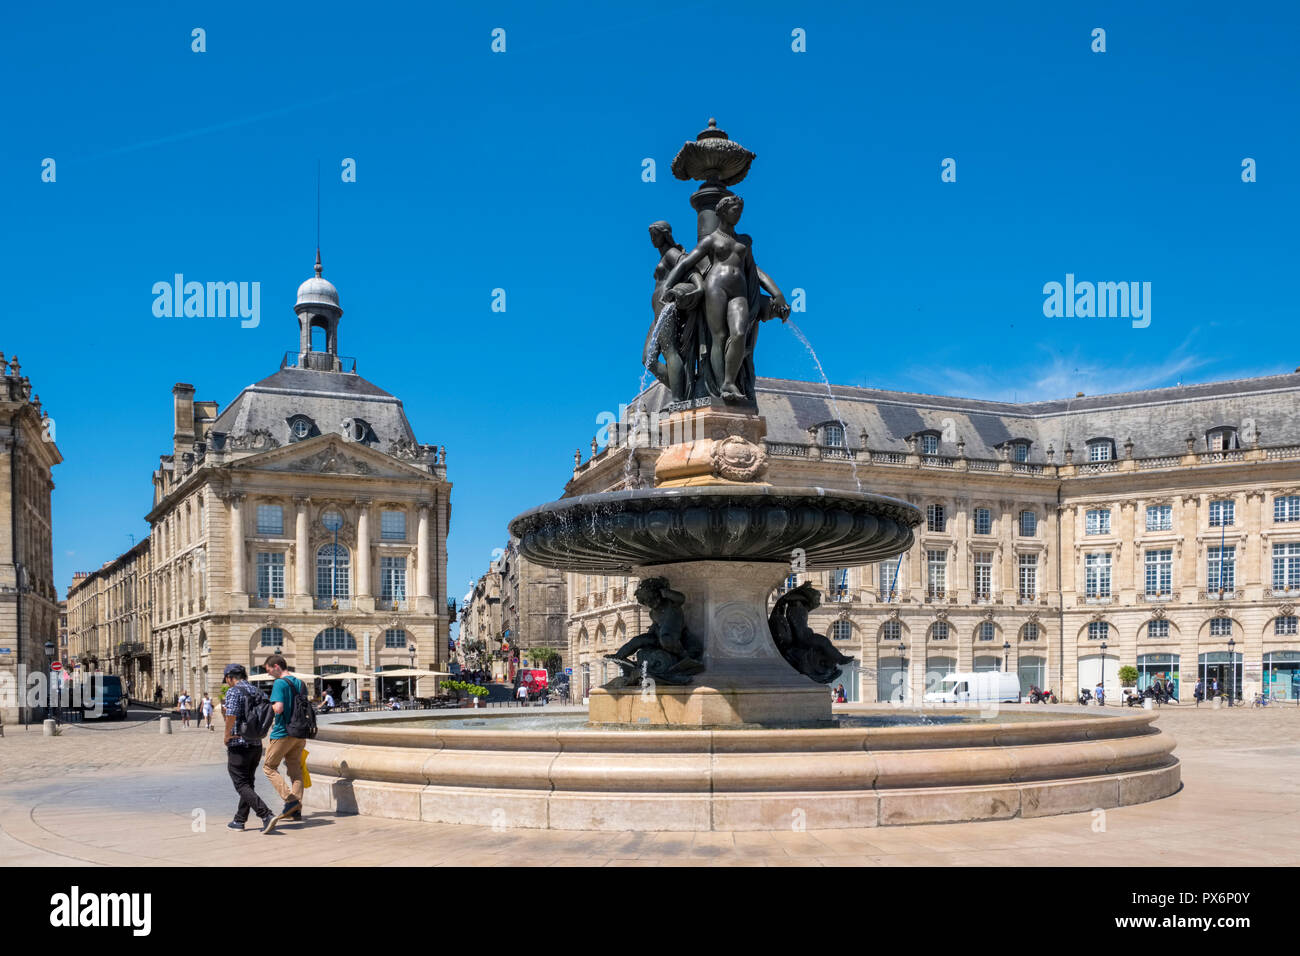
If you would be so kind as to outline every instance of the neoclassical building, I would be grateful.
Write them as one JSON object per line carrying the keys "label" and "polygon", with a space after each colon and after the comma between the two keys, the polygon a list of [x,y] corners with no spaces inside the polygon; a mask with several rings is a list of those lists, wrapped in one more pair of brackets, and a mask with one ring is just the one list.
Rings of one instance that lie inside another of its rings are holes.
{"label": "neoclassical building", "polygon": [[151,693],[154,686],[149,638],[151,631],[150,539],[146,538],[94,572],[76,572],[67,593],[67,616],[69,620],[69,666],[81,672],[101,671],[122,676],[128,680],[133,696]]}
{"label": "neoclassical building", "polygon": [[51,493],[53,489],[52,468],[63,461],[54,439],[54,431],[28,376],[22,375],[18,358],[7,359],[0,352],[0,721],[14,722],[22,718],[21,677],[46,669],[59,649],[59,600],[53,577]]}
{"label": "neoclassical building", "polygon": [[[813,624],[861,662],[844,673],[849,699],[872,701],[921,693],[947,670],[1006,669],[1068,697],[1102,679],[1117,696],[1119,666],[1134,665],[1143,686],[1158,675],[1175,680],[1187,700],[1198,676],[1248,695],[1261,691],[1290,699],[1300,698],[1300,376],[1296,374],[1022,404],[760,378],[759,410],[767,419],[768,482],[862,490],[908,499],[926,514],[911,549],[897,560],[809,575],[794,566],[786,587],[811,578],[824,594]],[[633,599],[634,579],[570,575],[568,636],[577,689],[602,683],[617,673],[602,657],[649,623]],[[631,480],[651,484],[658,448],[646,446],[653,429],[623,426],[584,463],[578,455],[566,495],[614,489]],[[647,409],[656,409],[657,388],[647,396]]]}
{"label": "neoclassical building", "polygon": [[[217,691],[227,662],[250,663],[255,673],[266,655],[280,649],[296,671],[321,675],[354,670],[370,674],[415,663],[420,669],[445,671],[450,620],[445,600],[450,489],[444,448],[418,442],[399,399],[359,375],[356,361],[338,354],[340,309],[337,289],[322,277],[318,256],[315,275],[300,286],[296,301],[300,341],[274,374],[246,388],[221,411],[215,401],[195,401],[195,387],[180,383],[173,388],[174,442],[154,473],[154,506],[146,517],[150,524],[152,631],[147,649],[148,671],[169,700],[183,689]],[[362,681],[360,692],[375,689]]]}

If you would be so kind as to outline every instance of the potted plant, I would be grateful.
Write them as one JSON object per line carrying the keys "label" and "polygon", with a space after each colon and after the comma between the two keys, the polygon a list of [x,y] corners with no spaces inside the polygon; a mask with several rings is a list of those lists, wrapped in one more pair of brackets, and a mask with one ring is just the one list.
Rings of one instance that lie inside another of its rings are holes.
{"label": "potted plant", "polygon": [[1118,674],[1121,687],[1120,702],[1122,703],[1127,696],[1137,693],[1137,688],[1138,672],[1136,667],[1132,665],[1124,665],[1119,668]]}

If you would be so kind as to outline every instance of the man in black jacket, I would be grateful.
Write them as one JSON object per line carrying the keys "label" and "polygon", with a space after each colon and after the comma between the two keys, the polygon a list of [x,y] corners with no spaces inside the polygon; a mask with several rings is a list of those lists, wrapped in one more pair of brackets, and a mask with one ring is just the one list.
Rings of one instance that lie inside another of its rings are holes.
{"label": "man in black jacket", "polygon": [[247,680],[247,673],[242,665],[231,663],[224,670],[224,680],[229,688],[224,698],[225,730],[224,741],[228,751],[228,771],[240,800],[234,819],[227,826],[234,830],[243,830],[251,809],[260,819],[262,832],[270,832],[275,826],[275,816],[255,791],[254,771],[262,762],[262,741],[258,739],[246,739],[240,732],[240,721],[245,717],[248,698],[256,693]]}

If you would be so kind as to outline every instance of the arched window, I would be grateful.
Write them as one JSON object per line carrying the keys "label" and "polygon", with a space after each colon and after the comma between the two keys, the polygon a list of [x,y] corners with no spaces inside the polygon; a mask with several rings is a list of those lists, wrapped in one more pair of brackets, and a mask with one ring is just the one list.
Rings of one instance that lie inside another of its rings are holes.
{"label": "arched window", "polygon": [[949,624],[945,621],[935,621],[931,627],[931,639],[938,641],[947,640],[949,636]]}
{"label": "arched window", "polygon": [[1218,617],[1211,620],[1210,625],[1210,634],[1213,636],[1230,636],[1232,633],[1232,619],[1225,617]]}
{"label": "arched window", "polygon": [[881,633],[882,640],[901,640],[901,623],[895,620],[886,621],[882,626]]}
{"label": "arched window", "polygon": [[1147,637],[1150,639],[1165,639],[1169,637],[1169,621],[1166,619],[1151,619],[1147,625]]}
{"label": "arched window", "polygon": [[276,627],[263,627],[260,633],[260,646],[279,648],[284,646],[284,638],[283,629]]}
{"label": "arched window", "polygon": [[996,627],[992,621],[982,621],[978,629],[977,636],[978,641],[993,641],[996,636]]}
{"label": "arched window", "polygon": [[404,629],[397,628],[395,629],[386,629],[384,636],[384,644],[385,648],[394,649],[406,649],[408,644],[407,633]]}
{"label": "arched window", "polygon": [[1026,622],[1022,629],[1021,638],[1024,641],[1037,641],[1039,637],[1039,626],[1037,622]]}
{"label": "arched window", "polygon": [[850,640],[852,636],[852,625],[847,621],[837,621],[832,624],[831,636],[833,640]]}
{"label": "arched window", "polygon": [[319,633],[313,643],[314,650],[319,651],[344,650],[357,650],[357,645],[354,636],[343,628],[328,628]]}
{"label": "arched window", "polygon": [[317,598],[326,601],[349,598],[349,576],[348,571],[350,558],[347,548],[341,545],[325,544],[317,551]]}

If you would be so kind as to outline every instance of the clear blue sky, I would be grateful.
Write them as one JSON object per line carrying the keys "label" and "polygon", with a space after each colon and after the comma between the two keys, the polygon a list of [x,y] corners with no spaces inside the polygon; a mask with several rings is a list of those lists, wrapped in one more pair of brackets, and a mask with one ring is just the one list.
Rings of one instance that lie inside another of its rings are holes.
{"label": "clear blue sky", "polygon": [[[1,350],[18,354],[52,416],[65,462],[55,471],[55,581],[63,592],[74,570],[95,568],[147,532],[151,471],[171,445],[171,384],[186,380],[224,406],[295,347],[294,290],[310,274],[315,244],[315,173],[321,161],[324,270],[342,294],[341,348],[369,379],[401,397],[420,440],[447,445],[454,484],[449,591],[458,598],[504,540],[510,516],[561,493],[577,445],[586,448],[600,414],[636,392],[654,259],[645,226],[666,217],[691,241],[690,185],[671,178],[668,162],[710,117],[759,156],[740,192],[758,261],[786,291],[806,289],[808,312],[797,316],[834,382],[1020,400],[1290,371],[1296,367],[1298,5],[1292,4],[1118,3],[926,4],[711,3],[398,5],[391,3],[11,4],[0,30]],[[1152,282],[1152,326],[1141,330],[1120,319],[1044,319],[1042,286],[1070,272],[1082,279]],[[191,279],[261,282],[261,326],[244,330],[236,319],[155,319],[150,286],[180,271]],[[814,378],[812,362],[791,335],[775,327],[760,340],[759,374]],[[340,182],[342,158],[357,159],[358,182]],[[957,159],[957,183],[939,182],[944,157]],[[1242,158],[1258,161],[1258,183],[1241,182]],[[641,182],[642,158],[658,161],[658,182]],[[192,28],[206,29],[207,53],[191,53]],[[489,310],[495,287],[507,289],[507,313]],[[44,157],[57,160],[57,182],[40,182]],[[1106,53],[1090,52],[1093,28],[1106,29]],[[792,29],[807,31],[807,53],[791,51]],[[495,27],[506,29],[506,53],[490,52]]]}

